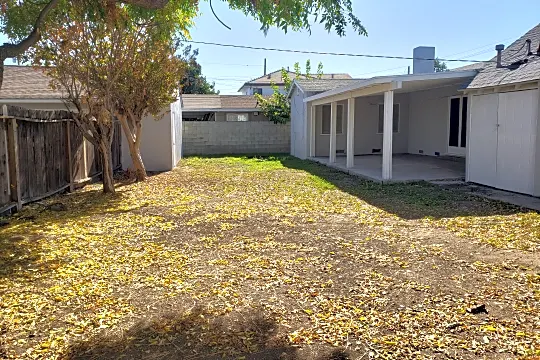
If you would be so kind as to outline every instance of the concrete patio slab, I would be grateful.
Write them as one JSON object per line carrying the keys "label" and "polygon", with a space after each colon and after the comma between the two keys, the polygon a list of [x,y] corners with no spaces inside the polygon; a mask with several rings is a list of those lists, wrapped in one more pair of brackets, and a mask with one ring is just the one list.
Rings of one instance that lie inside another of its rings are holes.
{"label": "concrete patio slab", "polygon": [[383,181],[382,176],[382,155],[371,155],[355,156],[353,168],[346,168],[346,156],[338,156],[335,163],[328,163],[328,157],[315,157],[310,159],[312,160],[355,176],[378,182],[404,182],[444,180],[464,180],[465,174],[465,163],[464,159],[450,159],[408,154],[393,155],[393,173],[392,180],[387,181]]}

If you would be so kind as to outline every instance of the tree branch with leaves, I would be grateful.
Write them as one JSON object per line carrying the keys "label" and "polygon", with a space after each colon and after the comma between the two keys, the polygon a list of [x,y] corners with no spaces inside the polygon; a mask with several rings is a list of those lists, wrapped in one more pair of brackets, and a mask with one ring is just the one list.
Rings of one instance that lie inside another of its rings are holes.
{"label": "tree branch with leaves", "polygon": [[[282,80],[284,84],[284,91],[281,91],[277,85],[273,83],[272,85],[273,93],[270,97],[264,97],[258,93],[253,96],[255,96],[263,114],[272,122],[284,124],[290,122],[290,103],[288,98],[288,94],[291,88],[293,82],[288,71],[282,68],[281,73]],[[301,69],[298,62],[294,64],[295,74],[296,79],[304,78],[305,79],[313,79],[313,76],[310,74],[311,70],[311,63],[309,59],[306,61],[305,74],[301,74]],[[317,79],[321,78],[323,74],[323,64],[319,62],[317,70]]]}
{"label": "tree branch with leaves", "polygon": [[[80,9],[87,13],[94,22],[106,22],[115,17],[116,10],[120,8],[126,10],[131,18],[142,22],[149,20],[161,26],[163,32],[168,25],[167,34],[171,39],[180,34],[189,37],[189,29],[193,23],[193,19],[198,15],[199,0],[91,0],[87,1],[51,0],[47,1],[25,0],[3,0],[0,4],[0,31],[8,36],[10,43],[0,45],[0,88],[5,58],[22,57],[29,48],[35,46],[46,29],[58,27],[62,22],[61,14],[75,7],[85,6]],[[227,2],[231,9],[238,10],[260,22],[262,31],[267,32],[272,27],[281,28],[284,32],[302,30],[310,31],[313,24],[310,19],[314,19],[316,23],[321,23],[327,31],[334,31],[340,36],[344,36],[349,25],[356,34],[367,35],[366,30],[359,19],[354,15],[352,0],[297,0],[285,1],[263,0],[222,0]]]}

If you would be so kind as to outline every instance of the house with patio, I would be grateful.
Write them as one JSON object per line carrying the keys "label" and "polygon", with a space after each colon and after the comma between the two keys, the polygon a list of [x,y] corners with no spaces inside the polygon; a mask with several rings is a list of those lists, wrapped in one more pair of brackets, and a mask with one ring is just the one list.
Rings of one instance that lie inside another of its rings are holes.
{"label": "house with patio", "polygon": [[540,43],[540,24],[505,49],[501,44],[496,47],[497,55],[492,60],[444,72],[434,73],[435,48],[419,47],[414,49],[413,74],[346,80],[295,80],[289,95],[291,102],[291,154],[300,158],[308,158],[356,175],[381,182],[454,179],[459,179],[521,193],[540,196],[540,123],[539,119]]}

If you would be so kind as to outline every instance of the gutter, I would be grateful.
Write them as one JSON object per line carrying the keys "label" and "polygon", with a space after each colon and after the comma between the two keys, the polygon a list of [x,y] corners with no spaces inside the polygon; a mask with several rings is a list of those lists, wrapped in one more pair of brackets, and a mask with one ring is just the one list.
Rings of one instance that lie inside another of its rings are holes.
{"label": "gutter", "polygon": [[304,102],[307,102],[325,98],[336,95],[376,85],[395,82],[420,81],[442,79],[464,78],[476,76],[477,71],[458,71],[454,72],[450,71],[446,72],[423,74],[400,75],[375,77],[356,84],[335,89],[318,94],[304,99]]}

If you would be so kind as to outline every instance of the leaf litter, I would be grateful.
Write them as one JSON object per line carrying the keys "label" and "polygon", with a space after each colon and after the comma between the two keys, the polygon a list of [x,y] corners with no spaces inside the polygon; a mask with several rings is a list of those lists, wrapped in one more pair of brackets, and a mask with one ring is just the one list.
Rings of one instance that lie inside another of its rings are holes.
{"label": "leaf litter", "polygon": [[188,158],[174,171],[153,176],[145,183],[122,185],[116,196],[103,195],[96,186],[45,201],[64,204],[67,211],[52,211],[36,205],[25,209],[0,229],[0,357],[37,359],[76,358],[184,358],[241,357],[286,359],[319,358],[335,347],[351,358],[414,359],[450,358],[523,359],[540,356],[540,279],[538,257],[540,216],[531,212],[425,184],[375,185],[311,163],[285,157],[262,157]]}

